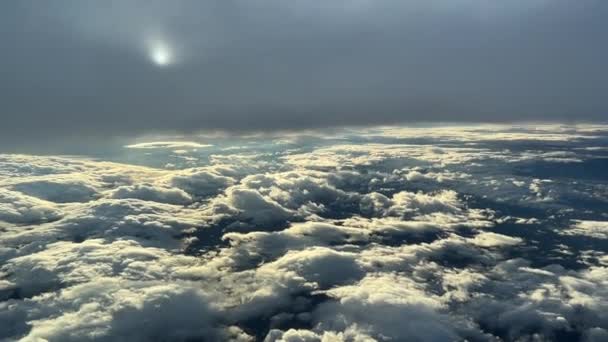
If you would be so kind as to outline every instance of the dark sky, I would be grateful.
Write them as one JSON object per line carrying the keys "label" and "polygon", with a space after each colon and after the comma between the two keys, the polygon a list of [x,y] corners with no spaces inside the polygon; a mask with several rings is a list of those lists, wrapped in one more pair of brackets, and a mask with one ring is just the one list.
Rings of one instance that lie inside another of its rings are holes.
{"label": "dark sky", "polygon": [[[423,121],[503,121],[536,120],[596,121],[608,118],[608,0],[240,0],[196,1],[116,0],[109,1],[65,0],[43,1],[5,0],[0,3],[0,144],[44,143],[69,137],[133,135],[154,132],[213,130],[239,131],[284,129]],[[167,65],[155,64],[155,58]]]}

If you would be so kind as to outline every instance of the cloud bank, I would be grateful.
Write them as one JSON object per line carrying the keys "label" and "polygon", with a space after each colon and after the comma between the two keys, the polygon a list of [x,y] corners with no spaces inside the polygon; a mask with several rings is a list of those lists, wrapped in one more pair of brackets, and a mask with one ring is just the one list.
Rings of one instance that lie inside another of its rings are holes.
{"label": "cloud bank", "polygon": [[607,151],[608,126],[453,126],[445,132],[431,129],[395,127],[341,131],[334,139],[297,135],[268,140],[253,138],[245,144],[208,139],[205,149],[195,144],[181,144],[179,153],[171,152],[177,146],[149,143],[156,148],[132,149],[122,162],[109,162],[91,158],[0,154],[0,340],[43,341],[147,341],[154,340],[271,341],[377,341],[413,339],[423,341],[602,341],[608,337],[608,259],[606,252],[608,189],[605,173]]}

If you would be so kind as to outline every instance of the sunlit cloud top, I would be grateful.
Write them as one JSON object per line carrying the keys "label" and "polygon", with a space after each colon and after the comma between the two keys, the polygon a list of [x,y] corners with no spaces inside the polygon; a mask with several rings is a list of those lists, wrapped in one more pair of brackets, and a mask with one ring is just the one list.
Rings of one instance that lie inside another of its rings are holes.
{"label": "sunlit cloud top", "polygon": [[134,149],[161,149],[184,148],[204,148],[214,146],[209,144],[201,144],[196,142],[186,141],[154,141],[152,142],[146,142],[127,145],[124,147]]}

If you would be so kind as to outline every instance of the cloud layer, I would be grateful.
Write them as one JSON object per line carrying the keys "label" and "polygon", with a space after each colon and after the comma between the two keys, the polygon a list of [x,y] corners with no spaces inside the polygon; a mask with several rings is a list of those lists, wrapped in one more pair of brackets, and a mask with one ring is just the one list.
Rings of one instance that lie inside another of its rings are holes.
{"label": "cloud layer", "polygon": [[129,152],[120,163],[87,158],[4,154],[0,158],[0,339],[31,341],[148,341],[152,340],[303,341],[469,340],[474,341],[602,341],[608,337],[608,260],[606,253],[607,180],[593,170],[605,170],[607,126],[468,126],[443,130],[399,127],[340,131],[332,139],[311,135],[291,135],[272,140],[252,138],[246,143],[227,143],[221,139],[184,143],[149,143],[145,149],[124,148]]}

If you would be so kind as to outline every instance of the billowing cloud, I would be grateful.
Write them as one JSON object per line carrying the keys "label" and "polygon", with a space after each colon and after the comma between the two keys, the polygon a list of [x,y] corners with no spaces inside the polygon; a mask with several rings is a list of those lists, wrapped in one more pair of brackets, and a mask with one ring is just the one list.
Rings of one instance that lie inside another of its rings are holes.
{"label": "billowing cloud", "polygon": [[[608,258],[605,252],[607,190],[605,170],[608,153],[595,147],[606,145],[607,127],[598,125],[453,127],[449,130],[395,127],[338,131],[333,139],[316,132],[287,135],[277,139],[254,136],[243,142],[217,137],[194,143],[211,147],[167,145],[170,139],[138,142],[152,148],[125,148],[108,159],[64,156],[0,155],[0,340],[97,341],[199,340],[238,341],[374,341],[414,339],[424,341],[464,340],[477,341],[545,340],[602,341],[608,334]],[[176,162],[176,156],[191,158],[184,163]]]}
{"label": "billowing cloud", "polygon": [[111,196],[114,198],[133,198],[171,204],[187,204],[193,201],[190,195],[181,189],[176,189],[155,187],[150,185],[142,184],[143,185],[123,186],[117,188],[113,191]]}
{"label": "billowing cloud", "polygon": [[17,192],[1,189],[0,192],[0,221],[4,221],[10,223],[37,223],[52,220],[61,217],[61,211],[51,203],[28,196],[23,195]]}

